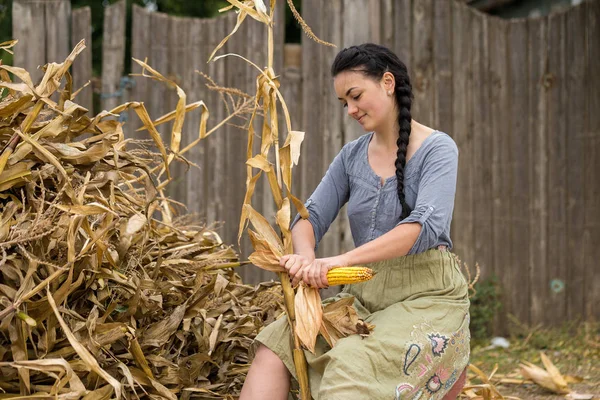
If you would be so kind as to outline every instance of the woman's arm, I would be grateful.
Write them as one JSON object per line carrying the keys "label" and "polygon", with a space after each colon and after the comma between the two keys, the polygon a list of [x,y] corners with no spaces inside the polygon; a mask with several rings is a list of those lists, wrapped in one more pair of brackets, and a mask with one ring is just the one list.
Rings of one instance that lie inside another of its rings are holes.
{"label": "woman's arm", "polygon": [[312,263],[315,259],[315,252],[318,244],[338,214],[342,206],[348,201],[349,193],[349,184],[344,162],[345,146],[334,159],[320,183],[305,204],[310,217],[306,220],[301,219],[299,213],[291,224],[292,240],[295,254],[282,256],[279,263],[286,268],[291,278],[299,271]]}
{"label": "woman's arm", "polygon": [[295,254],[284,255],[280,260],[280,265],[284,267],[288,272],[291,278],[300,270],[309,265],[315,260],[315,237],[314,230],[311,223],[307,220],[299,220],[294,226],[292,230],[292,240]]}
{"label": "woman's arm", "polygon": [[326,277],[327,271],[335,267],[364,264],[386,260],[410,254],[423,252],[435,246],[440,236],[450,223],[453,209],[457,178],[458,156],[458,150],[454,142],[448,135],[439,140],[439,143],[427,154],[420,177],[416,202],[414,210],[393,229],[381,236],[357,248],[339,256],[326,258],[316,259],[293,278],[295,282],[300,279],[314,287],[325,287],[327,281]]}
{"label": "woman's arm", "polygon": [[379,237],[356,248],[340,256],[343,266],[364,264],[381,261],[402,256],[407,255],[417,240],[423,227],[418,223],[397,225],[395,228]]}
{"label": "woman's arm", "polygon": [[341,255],[333,257],[315,259],[308,264],[302,263],[301,268],[297,267],[301,264],[297,262],[293,269],[299,273],[289,275],[293,277],[292,284],[295,285],[301,280],[313,287],[322,288],[327,287],[327,272],[333,268],[346,266],[366,264],[385,260],[402,256],[407,254],[413,246],[422,231],[422,226],[418,223],[412,223],[399,225],[392,230],[377,238],[361,246]]}
{"label": "woman's arm", "polygon": [[299,220],[293,228],[292,231],[292,241],[295,254],[304,256],[312,261],[315,257],[315,237],[312,225],[308,220]]}

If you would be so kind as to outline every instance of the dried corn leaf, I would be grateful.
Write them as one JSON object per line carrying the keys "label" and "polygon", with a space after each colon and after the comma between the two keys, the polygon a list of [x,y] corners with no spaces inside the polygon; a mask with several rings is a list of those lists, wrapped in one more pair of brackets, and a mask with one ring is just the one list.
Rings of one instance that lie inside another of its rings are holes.
{"label": "dried corn leaf", "polygon": [[324,306],[323,311],[323,323],[321,327],[321,333],[331,347],[334,347],[337,341],[342,338],[354,334],[359,334],[362,336],[368,336],[376,327],[360,319],[353,305],[354,301],[354,297],[346,297],[331,303]]}
{"label": "dried corn leaf", "polygon": [[232,30],[217,46],[213,51],[209,57],[208,62],[209,62],[214,59],[213,58],[217,51],[225,45],[225,44],[233,34],[235,34],[248,14],[245,12],[240,12],[237,17],[236,24]]}
{"label": "dried corn leaf", "polygon": [[547,370],[555,384],[562,390],[568,390],[568,386],[566,381],[564,377],[563,377],[558,369],[542,351],[540,354],[541,360],[546,370]]}
{"label": "dried corn leaf", "polygon": [[18,43],[18,40],[14,39],[16,40],[3,41],[5,42],[0,43],[0,49],[5,51],[11,54],[15,54],[10,49]]}
{"label": "dried corn leaf", "polygon": [[296,321],[296,334],[304,346],[314,354],[316,339],[320,330],[323,319],[323,310],[319,294],[318,289],[308,287],[302,283],[298,287],[295,297]]}
{"label": "dried corn leaf", "polygon": [[72,347],[90,370],[94,372],[106,381],[114,390],[116,398],[120,400],[122,392],[120,383],[103,369],[101,368],[96,359],[77,339],[65,322],[58,310],[51,293],[47,289],[47,294],[48,302],[54,312],[54,314]]}
{"label": "dried corn leaf", "polygon": [[564,379],[559,380],[559,384],[556,382],[551,373],[546,370],[524,360],[520,365],[522,375],[527,379],[531,380],[540,386],[556,393],[563,394],[569,393],[570,391]]}

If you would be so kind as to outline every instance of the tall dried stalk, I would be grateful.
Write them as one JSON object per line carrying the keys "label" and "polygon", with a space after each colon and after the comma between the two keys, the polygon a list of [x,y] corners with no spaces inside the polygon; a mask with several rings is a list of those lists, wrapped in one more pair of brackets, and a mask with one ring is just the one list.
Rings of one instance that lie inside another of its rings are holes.
{"label": "tall dried stalk", "polygon": [[[211,60],[216,53],[238,29],[247,16],[265,24],[267,28],[267,67],[263,70],[249,60],[236,54],[228,54],[214,58],[214,60],[227,56],[240,57],[258,70],[257,89],[255,96],[255,107],[247,127],[248,133],[246,195],[244,201],[238,235],[238,241],[246,228],[255,251],[249,258],[255,265],[279,274],[284,294],[286,310],[293,340],[293,356],[300,388],[301,398],[307,400],[311,398],[305,357],[296,328],[295,294],[286,271],[279,266],[279,258],[285,254],[294,253],[289,227],[291,218],[291,206],[292,202],[303,218],[308,218],[308,212],[301,201],[291,193],[292,167],[297,165],[304,133],[292,130],[289,113],[284,99],[279,90],[280,85],[273,68],[274,38],[274,16],[277,0],[271,0],[269,10],[261,0],[246,1],[228,0],[231,5],[220,11],[226,11],[236,8],[238,12],[237,22],[231,33],[221,41],[210,57]],[[256,184],[262,173],[266,174],[278,210],[276,220],[281,235],[277,234],[266,219],[252,207],[251,202]],[[268,122],[263,125],[259,154],[253,154],[253,145],[254,135],[253,122],[261,105],[264,119]],[[288,134],[284,145],[279,147],[278,102],[283,110]],[[316,37],[304,23],[302,26],[308,36],[320,43],[327,44]],[[311,306],[321,308],[318,296],[308,296]],[[275,166],[268,161],[270,151],[273,146],[275,154]],[[248,220],[256,231],[247,227]],[[320,326],[321,321],[314,321],[315,325]],[[302,20],[296,11],[295,16]],[[255,176],[253,169],[258,170]]]}

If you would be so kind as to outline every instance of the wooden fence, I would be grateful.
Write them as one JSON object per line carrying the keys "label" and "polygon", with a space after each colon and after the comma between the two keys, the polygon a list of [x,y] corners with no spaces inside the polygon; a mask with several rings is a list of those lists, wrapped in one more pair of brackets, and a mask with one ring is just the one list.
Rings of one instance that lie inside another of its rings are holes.
{"label": "wooden fence", "polygon": [[[338,48],[323,47],[303,37],[302,46],[283,44],[282,8],[278,10],[276,64],[295,129],[307,131],[299,167],[295,171],[295,192],[303,198],[308,197],[343,144],[364,133],[344,112],[334,95],[328,67],[339,49],[371,40],[391,47],[406,63],[412,76],[415,98],[412,116],[420,122],[451,134],[460,148],[458,189],[452,231],[456,253],[472,267],[477,260],[484,278],[497,275],[502,289],[503,316],[496,322],[502,332],[509,312],[526,324],[554,324],[567,319],[599,319],[600,313],[600,86],[600,0],[588,0],[563,13],[535,19],[503,20],[478,12],[457,1],[413,0],[303,0],[303,16],[318,36],[336,44]],[[211,113],[209,127],[222,119],[226,113],[217,96],[207,91],[197,69],[206,73],[223,85],[253,92],[257,73],[238,59],[230,58],[206,65],[207,56],[234,25],[232,14],[212,19],[184,18],[149,12],[134,5],[133,16],[132,56],[147,60],[156,69],[176,79],[188,95],[188,102],[204,99]],[[245,179],[245,134],[237,128],[228,127],[206,139],[186,156],[197,165],[184,174],[180,166],[170,195],[209,222],[222,221],[217,229],[227,243],[235,243]],[[63,59],[68,47],[65,27],[71,16],[69,0],[32,1],[13,0],[14,35],[28,52],[16,50],[15,63],[30,70],[45,62]],[[143,100],[154,118],[174,108],[177,94],[158,83],[136,77],[132,89],[123,89],[125,6],[122,1],[105,9],[102,85],[104,109],[128,99]],[[249,20],[221,53],[234,52],[265,65],[266,33],[258,22]],[[346,214],[342,212],[323,240],[319,255],[334,255],[353,247]],[[73,10],[70,45],[90,36],[89,10]],[[87,49],[73,67],[74,82],[79,85],[91,78],[91,55]],[[258,186],[255,207],[272,219],[274,207],[266,184]],[[248,283],[271,279],[271,275],[250,266],[241,272]],[[191,114],[184,132],[184,145],[196,137],[200,116]],[[249,243],[245,238],[241,245],[242,258],[249,254]],[[130,135],[139,124],[132,115],[127,131]],[[91,106],[91,92],[82,92]]]}

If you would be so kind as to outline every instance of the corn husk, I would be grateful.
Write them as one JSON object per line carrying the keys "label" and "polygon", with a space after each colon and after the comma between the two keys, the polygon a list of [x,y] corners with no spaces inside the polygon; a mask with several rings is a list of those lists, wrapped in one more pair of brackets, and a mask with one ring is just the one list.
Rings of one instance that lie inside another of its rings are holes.
{"label": "corn husk", "polygon": [[320,332],[331,347],[334,347],[338,340],[353,334],[358,334],[364,337],[369,335],[375,328],[375,326],[366,322],[359,318],[355,308],[353,307],[354,297],[346,297],[326,305],[323,311],[323,322],[321,326]]}
{"label": "corn husk", "polygon": [[555,393],[564,394],[570,393],[570,390],[566,381],[557,368],[545,354],[541,351],[540,356],[545,369],[537,366],[524,360],[520,365],[522,374],[525,378],[530,379],[538,385]]}
{"label": "corn husk", "polygon": [[318,291],[310,288],[301,283],[296,292],[295,298],[296,320],[296,332],[303,345],[314,354],[316,339],[321,326],[323,308],[322,310],[321,300]]}

